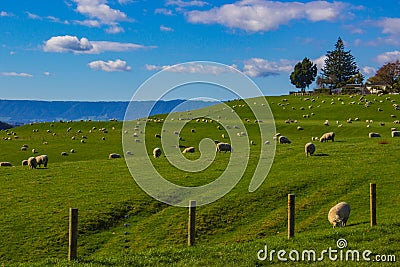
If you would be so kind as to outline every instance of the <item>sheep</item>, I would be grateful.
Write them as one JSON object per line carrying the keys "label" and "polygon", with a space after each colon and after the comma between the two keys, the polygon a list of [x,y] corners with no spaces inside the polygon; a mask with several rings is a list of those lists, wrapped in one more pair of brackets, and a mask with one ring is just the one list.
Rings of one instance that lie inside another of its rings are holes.
{"label": "sheep", "polygon": [[222,143],[220,142],[216,144],[216,151],[218,152],[222,152],[223,150],[226,154],[227,151],[232,152],[232,148],[230,144],[228,143]]}
{"label": "sheep", "polygon": [[121,155],[116,153],[113,153],[109,154],[109,159],[121,158]]}
{"label": "sheep", "polygon": [[27,148],[23,146],[22,148],[21,146],[21,151],[26,151],[27,149]]}
{"label": "sheep", "polygon": [[64,151],[62,153],[61,151],[61,156],[68,156],[68,153]]}
{"label": "sheep", "polygon": [[369,138],[373,138],[380,137],[382,136],[378,133],[374,132],[370,132],[369,134]]}
{"label": "sheep", "polygon": [[32,153],[34,154],[38,152],[34,149],[32,149]]}
{"label": "sheep", "polygon": [[153,154],[154,158],[159,158],[161,156],[162,152],[160,148],[156,147],[155,149],[154,147]]}
{"label": "sheep", "polygon": [[298,125],[297,130],[303,130],[303,127],[299,126]]}
{"label": "sheep", "polygon": [[194,153],[195,152],[195,148],[193,147],[188,147],[184,149],[182,153]]}
{"label": "sheep", "polygon": [[191,129],[191,133],[195,133],[195,129]]}
{"label": "sheep", "polygon": [[400,137],[400,131],[392,131],[391,133],[392,137]]}
{"label": "sheep", "polygon": [[41,155],[36,157],[37,164],[40,168],[40,166],[42,163],[46,169],[48,162],[48,156],[46,155]]}
{"label": "sheep", "polygon": [[342,227],[346,226],[350,213],[350,206],[348,203],[344,202],[340,202],[329,210],[328,216],[328,220],[333,226],[333,228],[337,227],[335,226]]}
{"label": "sheep", "polygon": [[71,148],[70,153],[75,153],[75,151],[76,150],[72,149]]}
{"label": "sheep", "polygon": [[159,134],[155,134],[156,139],[157,138],[161,138],[161,135]]}
{"label": "sheep", "polygon": [[279,136],[279,143],[282,144],[290,144],[291,142],[287,137],[283,136]]}
{"label": "sheep", "polygon": [[36,169],[37,165],[37,161],[35,157],[30,157],[29,159],[28,157],[27,164],[28,165],[30,169]]}
{"label": "sheep", "polygon": [[27,166],[28,164],[28,160],[22,160],[22,163],[21,161],[22,166]]}
{"label": "sheep", "polygon": [[310,153],[310,157],[313,153],[314,155],[315,149],[315,145],[311,142],[307,143],[305,146],[305,150],[306,156],[307,158]]}
{"label": "sheep", "polygon": [[329,126],[329,121],[327,119],[324,123],[325,126]]}
{"label": "sheep", "polygon": [[0,166],[10,167],[13,165],[9,162],[0,162]]}
{"label": "sheep", "polygon": [[252,139],[250,142],[251,145],[255,145],[255,143]]}
{"label": "sheep", "polygon": [[334,132],[329,132],[324,134],[323,134],[320,139],[320,142],[329,142],[327,141],[332,140],[332,142],[334,142],[335,134]]}

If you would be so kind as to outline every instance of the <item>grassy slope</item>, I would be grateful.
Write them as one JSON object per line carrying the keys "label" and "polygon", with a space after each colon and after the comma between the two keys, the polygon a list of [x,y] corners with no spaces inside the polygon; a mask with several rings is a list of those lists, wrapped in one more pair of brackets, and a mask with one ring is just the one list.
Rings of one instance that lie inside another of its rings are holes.
{"label": "grassy slope", "polygon": [[[291,139],[291,145],[278,145],[273,167],[264,184],[255,193],[249,193],[247,189],[257,162],[257,150],[262,149],[258,141],[253,148],[247,171],[235,189],[217,202],[198,208],[197,215],[198,244],[193,248],[186,248],[187,210],[159,203],[145,194],[133,181],[123,159],[107,160],[108,153],[121,153],[121,122],[82,122],[28,125],[14,129],[20,139],[8,141],[1,140],[0,161],[9,161],[18,167],[0,169],[0,202],[4,215],[0,222],[4,239],[0,246],[0,262],[8,264],[25,261],[30,266],[36,262],[38,266],[59,264],[64,266],[67,252],[68,207],[78,207],[80,224],[79,250],[80,264],[87,265],[187,265],[251,266],[260,264],[255,254],[267,244],[270,249],[314,249],[318,251],[335,246],[338,237],[347,238],[350,249],[369,249],[378,254],[399,254],[399,206],[396,200],[399,195],[398,176],[400,139],[390,138],[390,128],[394,126],[390,114],[400,115],[384,97],[367,96],[374,103],[368,108],[357,104],[358,97],[341,96],[344,105],[334,96],[334,105],[330,104],[332,97],[325,96],[312,102],[299,97],[269,97],[268,100],[275,116],[277,130]],[[221,153],[207,171],[197,174],[174,171],[165,158],[153,162],[161,173],[168,174],[171,181],[185,185],[205,184],[215,177],[229,159],[229,154]],[[191,122],[182,132],[184,145],[197,144],[201,136],[219,140],[222,131],[216,129],[216,124]],[[326,218],[327,210],[338,201],[348,201],[353,208],[347,228],[332,230]],[[296,237],[290,241],[286,240],[287,193],[296,193]],[[31,156],[31,147],[50,156],[49,169],[30,170],[20,165],[21,160]],[[335,131],[337,137],[334,143],[316,143],[318,156],[305,158],[303,145],[313,137],[328,131]],[[369,228],[369,182],[376,182],[378,189],[378,227]],[[252,119],[246,124],[250,139],[257,140],[257,132],[252,115],[246,106],[236,109],[240,117]],[[160,132],[161,124],[150,123],[145,131],[149,136],[149,148],[158,145],[159,140],[151,137]],[[373,139],[367,138],[369,131],[381,132],[383,138]],[[92,127],[106,127],[110,133],[89,132]],[[60,153],[75,148],[75,153],[63,158]],[[348,124],[344,121],[349,118],[359,117],[360,121]],[[374,119],[370,129],[366,127],[365,119]],[[29,144],[29,151],[19,151],[22,144]],[[297,124],[285,124],[286,119],[299,120]],[[89,137],[84,145],[79,141],[82,135]],[[326,119],[330,120],[330,126],[322,125]],[[236,101],[227,103],[232,106],[242,103]],[[196,134],[190,134],[190,128],[196,128]],[[390,96],[399,103],[399,96]],[[303,131],[296,130],[298,125],[304,127]],[[2,130],[0,137],[9,136]],[[380,121],[386,122],[385,126],[378,126]],[[336,120],[344,125],[337,128]],[[307,120],[302,116],[306,114],[311,115]],[[39,133],[33,133],[32,129],[39,129]],[[72,135],[77,136],[76,140],[71,140]],[[378,144],[385,140],[389,144]],[[188,155],[195,158],[200,154]],[[65,131],[72,126],[72,132]],[[83,133],[77,134],[79,128]]]}

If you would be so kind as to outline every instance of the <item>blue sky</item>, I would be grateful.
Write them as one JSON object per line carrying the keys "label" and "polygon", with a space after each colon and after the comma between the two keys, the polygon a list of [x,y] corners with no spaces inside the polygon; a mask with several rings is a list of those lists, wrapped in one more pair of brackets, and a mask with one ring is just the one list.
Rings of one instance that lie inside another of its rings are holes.
{"label": "blue sky", "polygon": [[[291,90],[296,90],[288,78],[294,65],[306,56],[322,67],[323,57],[328,50],[332,50],[339,36],[344,40],[346,49],[351,50],[362,73],[367,77],[374,75],[375,71],[384,64],[400,58],[400,0],[376,1],[305,1],[301,2],[252,0],[231,1],[173,0],[158,1],[142,0],[0,0],[0,99],[81,100],[101,101],[114,100],[129,100],[140,85],[158,71],[168,66],[189,61],[212,61],[232,66],[242,71],[256,83],[265,95],[287,94]],[[149,91],[149,98],[154,98]]]}

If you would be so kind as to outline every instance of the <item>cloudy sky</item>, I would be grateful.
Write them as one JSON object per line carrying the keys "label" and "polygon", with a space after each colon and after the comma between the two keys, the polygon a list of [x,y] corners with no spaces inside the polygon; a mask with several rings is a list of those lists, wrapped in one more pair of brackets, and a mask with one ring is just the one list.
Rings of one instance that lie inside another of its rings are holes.
{"label": "cloudy sky", "polygon": [[[260,88],[265,95],[281,95],[295,89],[289,80],[289,75],[296,63],[306,56],[322,67],[323,57],[328,50],[332,50],[339,36],[344,40],[346,49],[351,50],[362,73],[369,78],[383,64],[400,58],[400,0],[372,1],[368,0],[344,1],[281,1],[247,0],[236,1],[168,0],[161,1],[141,0],[0,0],[0,99],[88,100],[96,101],[113,100],[129,100],[140,85],[158,71],[168,66],[189,61],[211,61],[233,66],[249,76]],[[181,73],[189,71],[181,67]]]}

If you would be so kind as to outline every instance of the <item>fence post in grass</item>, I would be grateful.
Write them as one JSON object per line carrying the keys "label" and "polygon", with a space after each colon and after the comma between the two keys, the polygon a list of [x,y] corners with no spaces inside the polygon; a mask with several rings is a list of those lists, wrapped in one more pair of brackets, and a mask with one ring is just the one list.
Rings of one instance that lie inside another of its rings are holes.
{"label": "fence post in grass", "polygon": [[288,194],[288,239],[292,237],[294,237],[295,219],[295,195],[293,194]]}
{"label": "fence post in grass", "polygon": [[196,205],[196,201],[192,201],[194,200],[190,201],[189,209],[188,228],[188,246],[193,246],[195,241],[195,221]]}
{"label": "fence post in grass", "polygon": [[78,209],[76,208],[70,208],[69,227],[69,241],[68,260],[73,260],[77,259],[77,249],[78,229]]}
{"label": "fence post in grass", "polygon": [[374,183],[370,183],[370,224],[371,226],[375,226],[376,224],[376,184]]}

